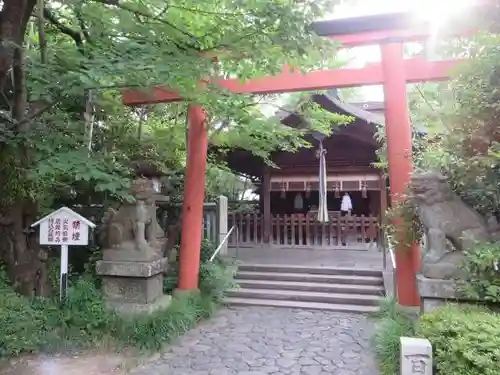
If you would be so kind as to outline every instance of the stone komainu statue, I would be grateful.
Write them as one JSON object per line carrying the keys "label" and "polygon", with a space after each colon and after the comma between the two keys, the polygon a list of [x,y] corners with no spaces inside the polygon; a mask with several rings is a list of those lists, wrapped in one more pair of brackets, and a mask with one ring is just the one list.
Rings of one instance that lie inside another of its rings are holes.
{"label": "stone komainu statue", "polygon": [[108,209],[103,218],[100,236],[101,243],[104,249],[104,260],[128,260],[132,261],[149,260],[160,257],[162,253],[162,247],[164,240],[164,234],[157,221],[156,214],[156,207],[154,199],[154,192],[152,181],[147,179],[137,179],[132,182],[131,193],[135,199],[135,202],[124,202],[118,210]]}
{"label": "stone komainu statue", "polygon": [[[427,172],[413,176],[411,186],[412,200],[416,207],[420,220],[426,231],[426,248],[423,253],[421,272],[423,276],[432,279],[448,279],[461,278],[460,265],[464,258],[463,252],[478,243],[483,243],[492,239],[492,233],[485,219],[462,201],[460,197],[454,193],[443,175],[433,172]],[[448,240],[452,247],[447,244]]]}

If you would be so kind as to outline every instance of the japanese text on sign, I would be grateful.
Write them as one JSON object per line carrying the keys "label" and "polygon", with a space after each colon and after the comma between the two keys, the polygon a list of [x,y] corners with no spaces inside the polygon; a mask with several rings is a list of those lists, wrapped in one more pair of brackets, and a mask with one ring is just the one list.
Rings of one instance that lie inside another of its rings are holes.
{"label": "japanese text on sign", "polygon": [[74,220],[72,223],[72,241],[79,241],[80,239],[80,232],[81,224],[79,220]]}
{"label": "japanese text on sign", "polygon": [[48,240],[49,242],[53,242],[54,240],[54,219],[52,218],[51,217],[48,221]]}
{"label": "japanese text on sign", "polygon": [[40,245],[51,245],[70,246],[75,245],[80,246],[84,246],[88,244],[89,234],[90,228],[95,228],[95,224],[80,215],[67,207],[63,207],[58,210],[42,218],[31,226],[34,227],[39,227],[39,239]]}
{"label": "japanese text on sign", "polygon": [[67,243],[68,242],[69,230],[69,220],[68,218],[64,218],[63,220],[63,224],[62,241],[63,243]]}
{"label": "japanese text on sign", "polygon": [[89,228],[88,224],[78,217],[74,217],[66,212],[63,212],[59,215],[55,215],[40,223],[40,243],[43,245],[88,245],[88,238]]}
{"label": "japanese text on sign", "polygon": [[54,227],[55,233],[54,231],[55,241],[56,243],[60,243],[61,241],[61,218],[55,218],[55,223]]}

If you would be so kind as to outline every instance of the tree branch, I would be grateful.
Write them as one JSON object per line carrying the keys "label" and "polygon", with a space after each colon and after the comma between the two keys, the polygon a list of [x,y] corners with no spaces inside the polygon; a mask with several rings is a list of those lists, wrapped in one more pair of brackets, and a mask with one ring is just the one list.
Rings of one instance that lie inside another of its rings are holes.
{"label": "tree branch", "polygon": [[442,117],[441,113],[435,109],[433,105],[428,101],[425,95],[420,86],[421,85],[416,85],[416,88],[419,94],[423,100],[430,109],[432,112],[436,114],[439,120],[446,129],[449,130],[445,122]]}
{"label": "tree branch", "polygon": [[245,14],[241,12],[242,13],[230,12],[222,12],[208,11],[194,8],[190,8],[176,5],[168,5],[167,8],[174,8],[187,11],[192,13],[196,13],[208,15],[225,16],[244,16]]}
{"label": "tree branch", "polygon": [[114,6],[118,8],[131,13],[137,16],[140,16],[159,22],[168,26],[193,40],[197,40],[196,36],[178,27],[172,23],[160,17],[134,8],[126,4],[124,4],[119,0],[92,0],[94,1],[103,4],[103,5]]}
{"label": "tree branch", "polygon": [[0,27],[0,90],[3,91],[11,73],[14,57],[14,51],[22,46],[27,27],[28,22],[36,3],[36,0],[28,0],[24,1],[14,0],[3,0],[0,16],[1,20]]}
{"label": "tree branch", "polygon": [[[23,50],[20,48],[16,48],[14,52],[13,66],[13,70],[14,92],[13,99],[12,116],[14,120],[19,122],[25,117],[26,105],[26,99],[27,101],[25,86],[25,80],[24,57]],[[21,126],[20,127],[18,123],[17,130],[21,132],[25,130],[25,125]]]}
{"label": "tree branch", "polygon": [[47,54],[46,47],[47,45],[45,36],[44,19],[44,0],[37,0],[38,23],[38,32],[40,51],[40,58],[42,64],[46,64],[47,60]]}
{"label": "tree branch", "polygon": [[16,123],[17,126],[23,126],[36,118],[41,115],[53,106],[54,102],[48,102],[43,106],[38,108],[32,113],[27,117]]}
{"label": "tree branch", "polygon": [[[304,114],[295,110],[289,110],[281,106],[274,103],[258,101],[258,102],[245,105],[239,108],[242,109],[259,105],[269,105],[274,107],[282,111],[287,113],[289,115],[295,115],[302,118]],[[212,133],[210,134],[210,138],[212,138],[216,136],[226,129],[231,125],[231,121],[223,121],[220,127],[214,129]]]}
{"label": "tree branch", "polygon": [[44,7],[43,14],[46,19],[61,32],[66,35],[67,35],[73,39],[80,53],[84,56],[84,47],[83,42],[82,33],[69,27],[65,25],[57,19],[50,9]]}
{"label": "tree branch", "polygon": [[81,31],[83,35],[88,43],[91,43],[92,41],[84,20],[81,8],[79,7],[75,12],[76,17],[79,23]]}
{"label": "tree branch", "polygon": [[210,137],[211,139],[219,134],[224,130],[228,128],[231,123],[230,121],[225,121],[223,122],[222,122],[221,126],[213,130],[213,131],[210,135]]}
{"label": "tree branch", "polygon": [[[201,50],[189,44],[185,43],[184,42],[184,46],[177,41],[171,38],[167,37],[164,38],[169,41],[174,45],[180,50],[186,51],[190,49],[194,52],[197,53],[203,52]],[[125,37],[126,38],[137,41],[147,43],[151,43],[157,47],[161,47],[161,43],[156,41],[152,41],[145,37],[140,36],[136,35],[130,34]],[[119,37],[119,35],[114,34],[116,35],[111,35],[109,36]]]}

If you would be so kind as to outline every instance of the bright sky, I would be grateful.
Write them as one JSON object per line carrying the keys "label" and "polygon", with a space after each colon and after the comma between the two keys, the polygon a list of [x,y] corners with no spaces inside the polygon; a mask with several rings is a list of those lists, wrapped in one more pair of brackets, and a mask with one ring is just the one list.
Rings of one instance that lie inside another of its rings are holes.
{"label": "bright sky", "polygon": [[[342,0],[342,3],[336,7],[334,12],[324,19],[344,18],[375,14],[396,12],[403,11],[411,11],[418,17],[431,21],[437,29],[442,21],[446,16],[456,12],[466,11],[467,6],[469,6],[476,0]],[[380,54],[378,46],[357,47],[350,51],[347,56],[352,57],[348,67],[361,67],[369,62],[373,62],[380,61]],[[382,87],[372,86],[357,89],[362,96],[359,100],[374,101],[383,101],[383,95]]]}
{"label": "bright sky", "polygon": [[[431,22],[437,33],[442,22],[448,16],[461,12],[467,11],[467,7],[479,0],[341,0],[341,4],[335,7],[335,9],[332,13],[327,15],[324,19],[346,18],[367,15],[408,11],[413,12],[415,16]],[[347,61],[346,67],[355,68],[360,68],[370,62],[375,62],[380,61],[380,51],[378,46],[366,46],[364,47],[357,47],[346,51],[342,51],[340,56],[342,60]],[[354,99],[356,101],[383,101],[384,98],[382,86],[368,86],[356,89],[356,94],[360,96]],[[267,115],[271,115],[276,112],[276,106],[268,106],[263,105],[261,110]],[[286,93],[281,98],[277,100],[277,104],[281,104],[285,101]],[[417,50],[422,47],[417,44],[414,49]]]}
{"label": "bright sky", "polygon": [[404,11],[413,11],[417,16],[429,19],[441,19],[444,15],[463,10],[478,0],[341,0],[341,4],[337,6],[332,14],[327,17],[328,19],[337,18],[342,18],[359,16]]}

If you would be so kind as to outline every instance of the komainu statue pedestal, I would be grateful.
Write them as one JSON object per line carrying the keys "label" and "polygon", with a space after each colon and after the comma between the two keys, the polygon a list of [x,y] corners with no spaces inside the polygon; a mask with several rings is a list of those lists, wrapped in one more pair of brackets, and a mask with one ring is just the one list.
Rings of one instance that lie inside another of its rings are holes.
{"label": "komainu statue pedestal", "polygon": [[157,310],[166,308],[170,305],[171,296],[163,294],[163,275],[166,269],[167,261],[166,257],[157,260],[145,262],[129,261],[99,261],[97,265],[97,273],[102,276],[102,285],[107,307],[121,315],[149,314]]}
{"label": "komainu statue pedestal", "polygon": [[97,262],[96,268],[97,272],[102,278],[103,291],[107,306],[121,315],[132,315],[144,313],[151,313],[159,309],[164,309],[169,305],[171,297],[163,294],[163,281],[168,261],[163,255],[164,236],[156,218],[156,205],[153,198],[154,192],[152,181],[145,179],[136,179],[132,187],[132,195],[137,199],[134,203],[124,202],[117,212],[111,209],[104,216],[101,234],[101,241],[104,247],[103,260]]}
{"label": "komainu statue pedestal", "polygon": [[441,307],[447,303],[471,303],[459,292],[460,288],[460,282],[455,280],[435,279],[428,278],[420,274],[416,278],[421,301],[421,307],[420,309],[421,313],[427,313]]}

